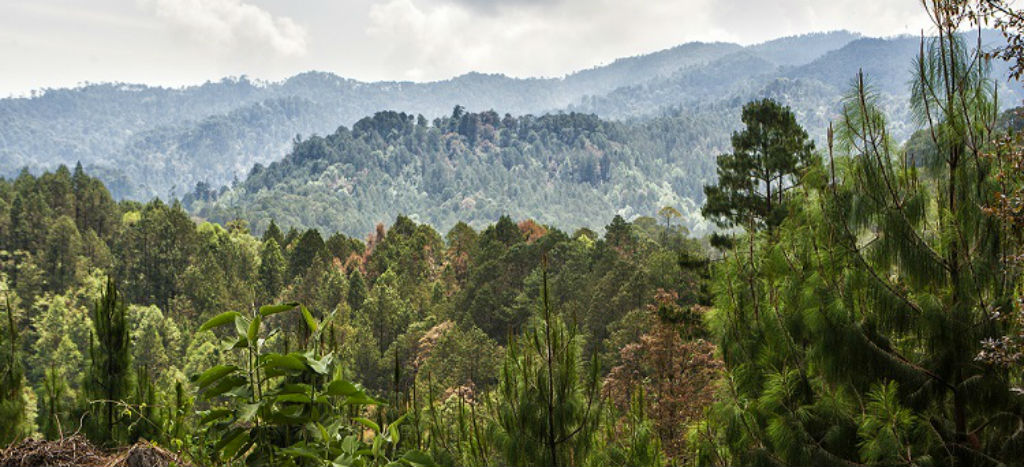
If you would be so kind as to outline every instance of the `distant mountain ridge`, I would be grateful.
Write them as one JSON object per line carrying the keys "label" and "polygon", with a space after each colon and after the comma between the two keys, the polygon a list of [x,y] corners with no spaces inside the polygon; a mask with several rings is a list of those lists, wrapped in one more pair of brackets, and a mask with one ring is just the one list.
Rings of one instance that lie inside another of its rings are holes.
{"label": "distant mountain ridge", "polygon": [[[835,114],[837,101],[860,66],[870,75],[876,75],[897,120],[907,120],[899,75],[905,83],[918,38],[874,39],[843,31],[783,38],[746,47],[728,43],[690,43],[648,54],[619,59],[604,66],[579,71],[560,78],[512,78],[502,75],[471,73],[438,82],[362,82],[323,72],[306,72],[276,83],[254,82],[243,77],[178,89],[122,84],[98,84],[72,89],[47,90],[36,97],[0,99],[0,176],[12,176],[23,167],[36,171],[78,162],[105,181],[117,197],[140,198],[182,196],[201,182],[216,188],[245,178],[255,163],[266,165],[286,156],[297,135],[327,134],[378,111],[392,109],[433,118],[447,115],[458,104],[470,111],[496,110],[500,114],[522,115],[566,111],[593,113],[604,119],[619,120],[655,117],[671,110],[686,113],[712,112],[725,136],[737,126],[740,105],[755,97],[775,97],[790,105],[816,137]],[[899,125],[901,138],[910,136],[910,124]]]}

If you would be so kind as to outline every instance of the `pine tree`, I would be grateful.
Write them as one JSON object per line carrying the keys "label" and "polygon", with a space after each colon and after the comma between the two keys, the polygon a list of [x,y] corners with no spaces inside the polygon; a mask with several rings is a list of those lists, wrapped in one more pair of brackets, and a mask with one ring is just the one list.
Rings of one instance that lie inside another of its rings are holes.
{"label": "pine tree", "polygon": [[502,401],[497,410],[505,459],[508,465],[525,466],[562,466],[583,464],[591,447],[600,412],[598,371],[596,359],[585,369],[581,356],[583,343],[574,326],[567,326],[560,317],[554,314],[550,307],[547,282],[547,266],[543,267],[542,290],[540,313],[534,318],[520,338],[510,340],[500,378],[498,394]]}
{"label": "pine tree", "polygon": [[707,424],[695,429],[700,464],[805,465],[995,465],[1018,462],[1024,455],[1024,433],[1018,428],[1024,413],[1021,397],[1013,395],[1007,371],[976,360],[982,341],[1002,333],[989,314],[1009,306],[1014,278],[1003,262],[1002,231],[996,220],[981,209],[994,193],[991,160],[981,155],[990,140],[997,108],[986,62],[956,34],[958,19],[931,8],[939,37],[922,42],[911,103],[935,148],[924,160],[912,160],[890,140],[877,100],[861,75],[847,100],[836,136],[849,157],[830,159],[828,168],[814,167],[776,235],[752,233],[750,252],[734,252],[715,272],[715,308],[709,320],[729,371]]}
{"label": "pine tree", "polygon": [[360,310],[367,296],[367,289],[365,281],[361,272],[357,269],[354,269],[349,275],[349,284],[347,300],[348,304],[353,311]]}
{"label": "pine tree", "polygon": [[799,178],[814,157],[814,146],[804,129],[799,125],[790,109],[770,99],[752,101],[743,107],[742,116],[745,129],[732,135],[733,153],[718,156],[718,184],[703,187],[707,198],[701,214],[723,228],[738,226],[750,229],[772,228],[780,223],[785,214],[786,193],[798,184]]}
{"label": "pine tree", "polygon": [[6,314],[6,329],[0,342],[0,399],[0,444],[5,446],[27,435],[26,430],[26,400],[24,394],[24,369],[19,355],[18,334],[17,327],[15,323],[14,312],[9,295],[10,291],[6,290],[6,282],[2,282],[5,308]]}
{"label": "pine tree", "polygon": [[319,232],[315,229],[310,229],[305,232],[298,240],[294,248],[289,254],[289,262],[287,278],[289,282],[295,278],[302,276],[315,260],[322,256],[325,251],[324,242]]}
{"label": "pine tree", "polygon": [[127,322],[127,306],[116,287],[113,279],[108,277],[106,288],[101,297],[94,306],[91,315],[94,331],[91,335],[89,352],[90,362],[82,385],[89,415],[87,426],[87,433],[92,440],[102,444],[111,445],[123,440],[122,417],[119,404],[130,400],[132,389],[132,375],[129,330]]}
{"label": "pine tree", "polygon": [[261,261],[258,272],[260,284],[263,288],[261,296],[265,303],[269,303],[276,299],[284,288],[284,275],[286,271],[286,265],[284,257],[277,242],[273,237],[270,237],[264,241],[260,256]]}
{"label": "pine tree", "polygon": [[39,415],[41,433],[48,439],[58,439],[62,434],[64,430],[71,427],[71,425],[63,425],[67,408],[65,401],[69,391],[66,376],[62,370],[52,366],[45,371],[43,382],[43,389],[41,410]]}
{"label": "pine tree", "polygon": [[272,219],[268,227],[261,238],[262,242],[266,243],[268,240],[273,239],[280,247],[285,238],[279,228]]}

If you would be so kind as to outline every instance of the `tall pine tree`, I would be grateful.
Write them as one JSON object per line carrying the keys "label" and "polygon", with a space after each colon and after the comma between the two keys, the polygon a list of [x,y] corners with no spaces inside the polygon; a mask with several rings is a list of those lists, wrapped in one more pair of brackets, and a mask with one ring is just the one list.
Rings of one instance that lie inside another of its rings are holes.
{"label": "tall pine tree", "polygon": [[0,392],[0,445],[6,445],[28,434],[26,428],[26,400],[23,392],[25,383],[23,366],[19,356],[18,334],[11,300],[6,285],[6,281],[1,282],[5,311],[5,331],[0,339]]}
{"label": "tall pine tree", "polygon": [[271,236],[264,241],[260,256],[260,263],[258,271],[260,284],[263,289],[260,295],[264,303],[271,303],[279,296],[285,285],[284,281],[287,265],[277,241]]}
{"label": "tall pine tree", "polygon": [[599,388],[596,359],[585,369],[581,356],[583,345],[582,338],[577,334],[575,325],[569,327],[552,310],[549,302],[546,263],[542,272],[542,294],[540,311],[519,339],[511,339],[500,376],[499,393],[502,402],[498,408],[498,419],[501,431],[500,439],[508,465],[527,466],[562,466],[583,464],[591,448],[601,409],[597,395]]}
{"label": "tall pine tree", "polygon": [[132,388],[132,374],[129,329],[127,321],[127,306],[116,287],[113,279],[108,277],[105,291],[92,309],[93,332],[91,336],[89,353],[90,361],[83,383],[83,389],[89,417],[86,427],[90,439],[100,444],[111,445],[124,440],[125,427],[121,426],[122,419],[120,403],[130,400]]}
{"label": "tall pine tree", "polygon": [[747,103],[742,110],[743,131],[732,134],[733,153],[718,156],[718,184],[704,187],[706,201],[701,213],[721,227],[741,227],[757,230],[777,226],[785,215],[786,193],[799,183],[799,177],[815,157],[814,146],[804,129],[799,125],[790,109],[770,99],[765,99]]}
{"label": "tall pine tree", "polygon": [[981,155],[992,135],[996,107],[986,61],[956,34],[957,18],[931,8],[939,36],[922,43],[911,104],[932,141],[933,151],[925,160],[911,160],[890,138],[876,100],[861,75],[846,102],[837,135],[848,158],[829,159],[830,168],[813,169],[776,235],[752,233],[752,252],[736,252],[715,270],[715,308],[710,321],[729,371],[723,383],[722,400],[714,406],[706,424],[694,430],[701,464],[804,465],[997,465],[1024,459],[1024,432],[1019,427],[1024,414],[1020,397],[1012,395],[1006,371],[976,360],[982,341],[1000,334],[999,326],[988,315],[1010,304],[1012,278],[1002,261],[1002,233],[997,220],[981,211],[994,192],[991,161]]}

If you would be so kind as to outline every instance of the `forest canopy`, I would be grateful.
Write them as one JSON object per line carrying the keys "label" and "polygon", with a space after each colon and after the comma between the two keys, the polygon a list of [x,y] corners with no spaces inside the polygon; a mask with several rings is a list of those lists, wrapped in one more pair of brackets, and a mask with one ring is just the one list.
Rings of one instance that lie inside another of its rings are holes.
{"label": "forest canopy", "polygon": [[[769,97],[745,102],[740,125],[712,165],[673,149],[669,159],[644,157],[674,145],[672,132],[700,131],[701,118],[683,114],[623,124],[580,113],[515,116],[457,108],[436,120],[400,112],[379,112],[324,137],[295,138],[288,158],[255,169],[230,190],[201,185],[179,202],[119,200],[81,165],[0,180],[0,441],[0,464],[52,463],[65,448],[88,455],[88,465],[116,465],[137,448],[157,453],[174,465],[391,466],[935,465],[1002,466],[1024,460],[1024,108],[1003,112],[989,56],[1007,57],[1014,77],[1024,73],[1024,13],[999,0],[924,3],[937,34],[920,38],[905,106],[917,128],[904,143],[888,97],[865,72],[856,73],[821,141],[802,124],[799,108]],[[1005,49],[978,51],[961,31],[988,21],[1007,37]],[[664,193],[706,193],[700,210],[719,230],[693,233],[698,207]],[[513,208],[515,199],[529,199],[550,214],[532,219]],[[702,181],[671,185],[680,171],[709,173]],[[650,177],[665,177],[665,187],[650,186]]]}

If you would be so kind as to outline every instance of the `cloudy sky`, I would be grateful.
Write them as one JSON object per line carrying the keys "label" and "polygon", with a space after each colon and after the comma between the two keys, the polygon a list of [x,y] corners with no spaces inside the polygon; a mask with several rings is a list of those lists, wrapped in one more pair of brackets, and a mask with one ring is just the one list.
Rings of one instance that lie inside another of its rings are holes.
{"label": "cloudy sky", "polygon": [[85,82],[117,81],[179,86],[244,74],[274,81],[309,69],[322,70],[361,80],[439,80],[471,71],[503,73],[514,76],[560,76],[575,70],[607,63],[616,58],[651,52],[690,41],[728,41],[748,44],[799,33],[846,29],[874,36],[918,33],[928,22],[917,0],[248,0],[0,0],[0,96],[22,95],[33,89],[74,85]]}

